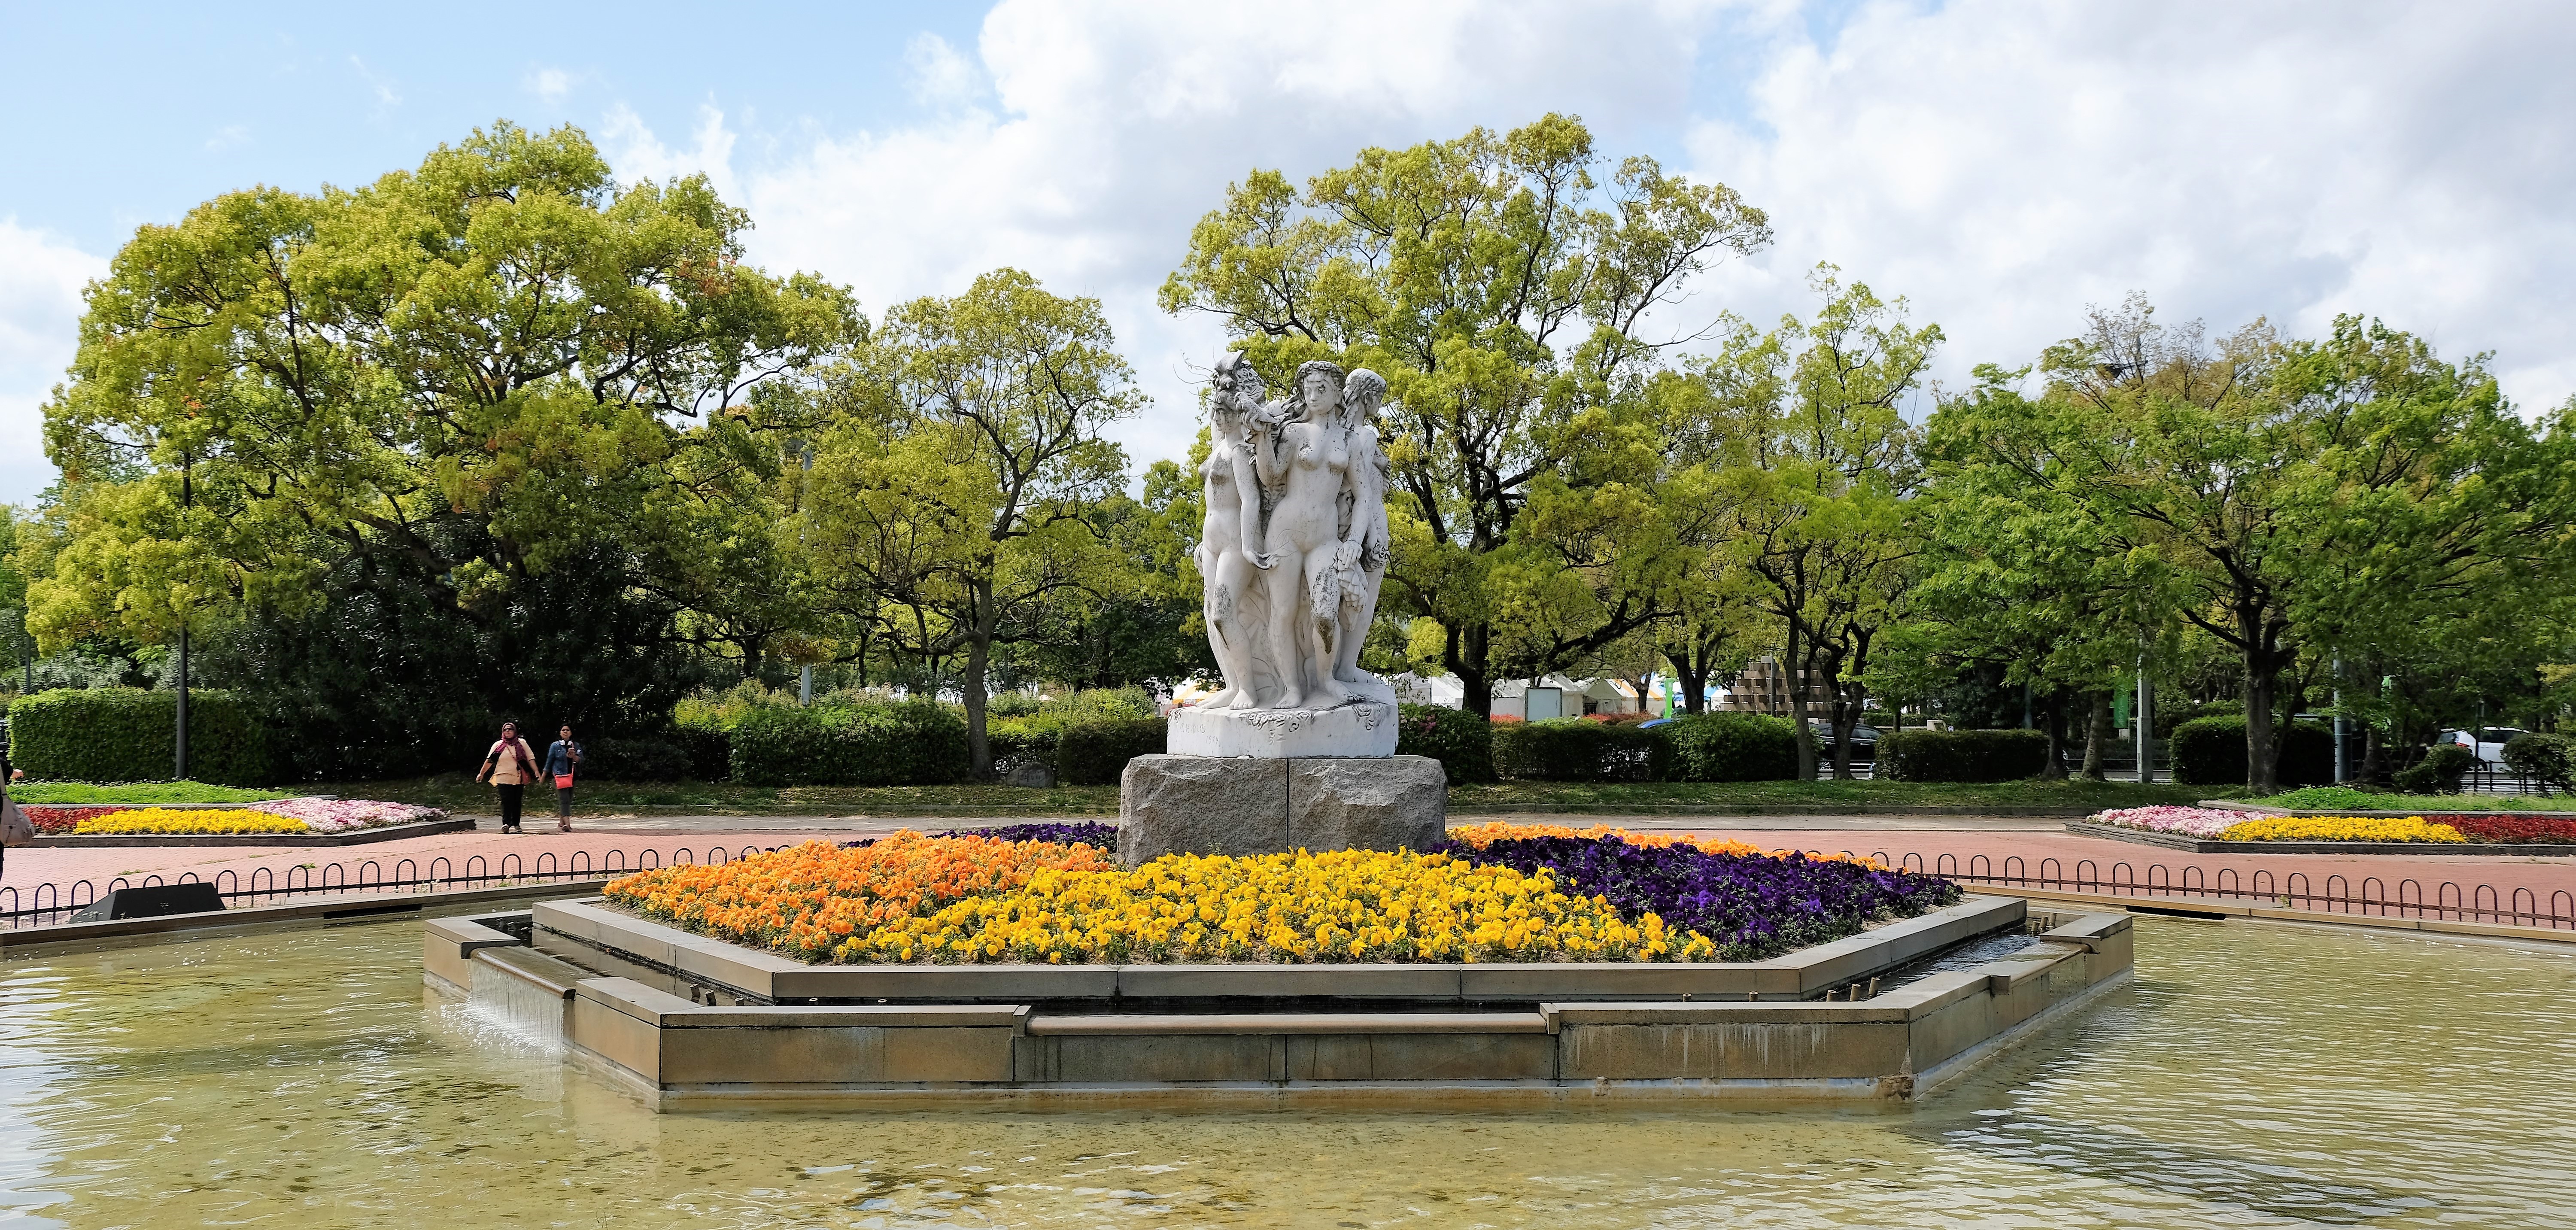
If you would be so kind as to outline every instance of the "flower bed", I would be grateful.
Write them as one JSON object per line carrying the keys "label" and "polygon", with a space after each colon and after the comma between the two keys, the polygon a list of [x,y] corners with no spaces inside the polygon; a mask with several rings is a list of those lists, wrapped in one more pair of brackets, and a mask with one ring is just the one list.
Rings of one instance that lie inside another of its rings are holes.
{"label": "flower bed", "polygon": [[310,831],[302,821],[250,809],[220,809],[192,810],[173,808],[125,810],[79,821],[72,831],[77,835],[209,835],[279,833],[298,833]]}
{"label": "flower bed", "polygon": [[731,942],[772,949],[813,961],[830,958],[847,938],[936,911],[969,896],[1016,890],[1038,870],[1109,870],[1113,865],[1101,849],[1085,844],[1001,841],[979,836],[933,838],[905,831],[863,846],[841,847],[819,841],[721,864],[676,866],[625,877],[606,886],[607,899],[642,915]]}
{"label": "flower bed", "polygon": [[21,810],[36,833],[41,836],[67,835],[72,833],[81,821],[117,814],[133,809],[120,805],[61,805],[31,804],[22,806]]}
{"label": "flower bed", "polygon": [[1461,831],[1451,842],[1465,856],[1530,872],[1554,871],[1576,892],[1595,895],[1630,917],[1658,918],[1671,928],[1708,941],[1715,960],[1748,961],[1858,933],[1875,920],[1914,916],[1961,900],[1961,890],[1945,879],[1890,869],[1862,860],[1792,851],[1766,852],[1742,843],[1699,841],[1615,830],[1500,837],[1482,830],[1505,826],[1479,826]]}
{"label": "flower bed", "polygon": [[442,820],[448,814],[439,808],[368,800],[293,799],[259,803],[252,809],[301,821],[315,832],[331,832]]}
{"label": "flower bed", "polygon": [[720,865],[666,868],[622,878],[605,889],[610,902],[651,919],[816,962],[1401,962],[1750,960],[1853,934],[1882,919],[1913,916],[1961,899],[1955,884],[1858,860],[1659,835],[1508,825],[1463,828],[1444,849],[1423,853],[1350,851],[1243,858],[1172,856],[1128,872],[1109,863],[1099,825],[1030,825],[933,838],[908,831],[852,848],[820,842]]}
{"label": "flower bed", "polygon": [[2298,817],[2258,815],[2232,810],[2176,807],[2151,807],[2106,811],[2091,818],[2093,823],[2231,842],[2302,841],[2336,841],[2453,844],[2469,840],[2457,817],[2442,817],[2438,823],[2422,817]]}
{"label": "flower bed", "polygon": [[2576,844],[2576,817],[2520,814],[2490,814],[2465,813],[2425,817],[2458,830],[2474,842],[2502,844]]}

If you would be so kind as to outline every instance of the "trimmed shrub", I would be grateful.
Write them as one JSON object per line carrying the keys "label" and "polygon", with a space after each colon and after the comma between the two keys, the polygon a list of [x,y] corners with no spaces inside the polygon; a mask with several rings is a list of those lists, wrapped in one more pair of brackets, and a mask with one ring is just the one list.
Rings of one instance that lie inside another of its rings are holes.
{"label": "trimmed shrub", "polygon": [[[2169,745],[2174,779],[2177,783],[2199,785],[2243,785],[2247,782],[2246,721],[2241,713],[2199,717],[2176,726]],[[2294,721],[2283,733],[2277,782],[2282,788],[2333,784],[2332,730],[2319,723]]]}
{"label": "trimmed shrub", "polygon": [[1028,715],[995,718],[988,714],[987,735],[995,777],[1004,777],[1021,766],[1035,764],[1054,768],[1062,722]]}
{"label": "trimmed shrub", "polygon": [[2394,784],[2402,794],[2451,794],[2460,792],[2462,779],[2479,761],[2471,749],[2448,743],[2438,743],[2430,747],[2422,759],[2394,776]]}
{"label": "trimmed shrub", "polygon": [[1659,728],[1644,729],[1632,724],[1608,724],[1577,718],[1561,718],[1516,724],[1497,724],[1492,731],[1492,755],[1495,771],[1503,778],[1560,781],[1607,781],[1630,782],[1661,780],[1672,760],[1672,745]]}
{"label": "trimmed shrub", "polygon": [[[108,783],[170,780],[175,770],[176,695],[173,691],[111,688],[50,690],[16,699],[9,707],[10,764],[32,779]],[[191,689],[189,777],[198,781],[231,786],[259,786],[277,778],[281,766],[272,760],[268,730],[231,691]]]}
{"label": "trimmed shrub", "polygon": [[2576,790],[2576,739],[2554,734],[2526,733],[2514,736],[2500,751],[2503,762],[2516,772],[2561,792]]}
{"label": "trimmed shrub", "polygon": [[1494,750],[1495,726],[1472,712],[1433,705],[1401,704],[1399,710],[1396,754],[1428,757],[1442,762],[1449,785],[1495,781]]}
{"label": "trimmed shrub", "polygon": [[968,772],[967,731],[963,719],[946,707],[925,699],[891,704],[819,704],[810,708],[764,708],[745,713],[730,731],[729,766],[733,781],[759,787],[940,784],[964,781]]}
{"label": "trimmed shrub", "polygon": [[2010,781],[2032,777],[2041,771],[2046,761],[2046,734],[2035,730],[1935,730],[1913,728],[1883,732],[1877,744],[1874,776],[1903,781],[1980,783]]}
{"label": "trimmed shrub", "polygon": [[1674,749],[1670,780],[1717,782],[1797,779],[1796,724],[1782,717],[1740,712],[1715,712],[1677,718],[1656,730],[1665,733]]}
{"label": "trimmed shrub", "polygon": [[1162,718],[1118,718],[1085,720],[1066,723],[1056,734],[1056,765],[1058,782],[1071,785],[1111,785],[1120,783],[1127,762],[1137,756],[1165,752],[1168,724]]}

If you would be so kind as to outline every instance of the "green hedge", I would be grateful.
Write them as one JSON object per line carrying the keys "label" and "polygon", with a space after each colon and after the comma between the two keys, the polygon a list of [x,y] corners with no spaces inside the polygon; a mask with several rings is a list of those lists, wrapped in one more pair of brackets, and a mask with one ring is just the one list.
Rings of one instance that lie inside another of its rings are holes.
{"label": "green hedge", "polygon": [[1069,785],[1119,785],[1128,761],[1138,756],[1165,752],[1168,723],[1162,718],[1122,718],[1073,721],[1061,726],[1056,737],[1056,765],[1058,782]]}
{"label": "green hedge", "polygon": [[2534,732],[2515,735],[2501,750],[2502,761],[2511,769],[2561,792],[2576,790],[2576,739],[2561,735]]}
{"label": "green hedge", "polygon": [[[114,783],[170,780],[175,772],[175,692],[111,687],[107,689],[56,689],[18,698],[9,705],[10,764],[32,779]],[[281,766],[273,761],[266,726],[230,691],[191,689],[189,776],[195,780],[229,786],[261,786],[277,778]]]}
{"label": "green hedge", "polygon": [[[2176,726],[2170,741],[2170,758],[2175,782],[2196,785],[2245,785],[2248,777],[2245,718],[2241,713],[2199,717]],[[2331,730],[2321,723],[2297,722],[2284,731],[2277,780],[2281,788],[2333,784],[2333,747]]]}
{"label": "green hedge", "polygon": [[1672,745],[1659,728],[1645,729],[1633,724],[1608,724],[1574,717],[1497,726],[1492,730],[1492,760],[1498,776],[1510,779],[1565,781],[1651,781],[1664,779],[1671,765]]}
{"label": "green hedge", "polygon": [[1396,754],[1428,757],[1442,762],[1449,784],[1483,783],[1495,780],[1494,744],[1496,728],[1490,721],[1469,711],[1433,705],[1401,704],[1399,708]]}
{"label": "green hedge", "polygon": [[[674,782],[684,780],[706,780],[696,774],[691,745],[670,733],[658,735],[611,737],[581,740],[585,755],[576,777],[619,782]],[[542,760],[552,739],[530,741]]]}
{"label": "green hedge", "polygon": [[2463,777],[2478,764],[2478,757],[2469,749],[2453,743],[2438,743],[2431,746],[2417,764],[2395,774],[2392,782],[2402,794],[2451,794],[2460,792]]}
{"label": "green hedge", "polygon": [[799,708],[756,709],[743,715],[730,731],[729,768],[732,781],[755,787],[946,784],[966,780],[969,765],[966,724],[953,710],[931,701],[917,700],[893,704],[836,704]]}
{"label": "green hedge", "polygon": [[1739,712],[1717,712],[1677,718],[1658,729],[1672,742],[1672,780],[1707,782],[1794,780],[1798,777],[1796,725],[1790,720],[1774,716]]}
{"label": "green hedge", "polygon": [[1985,783],[2017,780],[2037,775],[2046,763],[2046,734],[2033,730],[1949,730],[1907,729],[1881,733],[1877,748],[1873,776],[1900,781]]}

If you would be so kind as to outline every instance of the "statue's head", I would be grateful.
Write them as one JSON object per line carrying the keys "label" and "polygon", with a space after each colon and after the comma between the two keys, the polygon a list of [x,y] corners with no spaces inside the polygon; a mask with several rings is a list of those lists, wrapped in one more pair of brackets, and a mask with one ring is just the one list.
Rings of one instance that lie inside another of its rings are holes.
{"label": "statue's head", "polygon": [[1351,372],[1344,380],[1342,386],[1342,399],[1352,422],[1364,422],[1373,418],[1388,392],[1387,381],[1372,370],[1363,368]]}
{"label": "statue's head", "polygon": [[1318,412],[1338,405],[1342,399],[1343,370],[1338,364],[1323,360],[1312,360],[1300,365],[1297,374],[1297,394],[1302,406],[1302,417],[1312,420],[1318,416]]}
{"label": "statue's head", "polygon": [[1210,416],[1220,436],[1232,437],[1240,435],[1246,414],[1260,403],[1266,391],[1262,377],[1246,357],[1239,353],[1230,353],[1219,359],[1212,373],[1212,396],[1209,401]]}

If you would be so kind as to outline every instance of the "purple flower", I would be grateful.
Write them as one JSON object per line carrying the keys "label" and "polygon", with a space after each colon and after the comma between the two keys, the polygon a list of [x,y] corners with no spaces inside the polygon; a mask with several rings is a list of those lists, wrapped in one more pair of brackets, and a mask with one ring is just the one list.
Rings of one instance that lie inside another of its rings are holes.
{"label": "purple flower", "polygon": [[1914,916],[1961,900],[1961,890],[1949,881],[1926,875],[1878,868],[1855,862],[1786,856],[1713,854],[1686,845],[1640,846],[1608,835],[1600,838],[1542,837],[1493,841],[1481,851],[1457,842],[1434,848],[1460,858],[1509,866],[1526,873],[1550,868],[1568,890],[1603,897],[1630,920],[1650,911],[1676,929],[1698,932],[1719,944],[1719,960],[1754,960],[1855,934],[1880,918]]}

